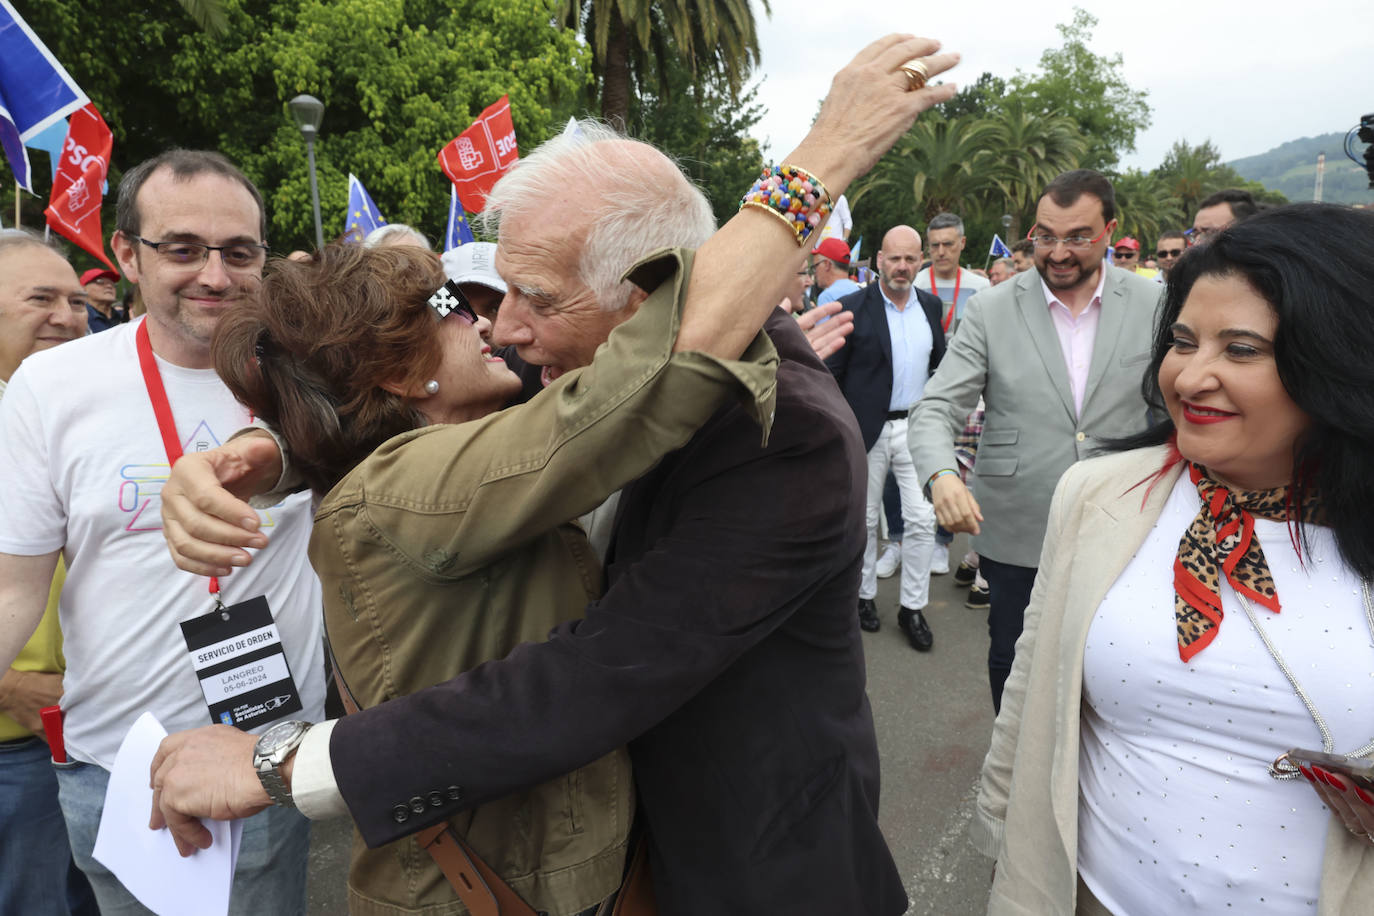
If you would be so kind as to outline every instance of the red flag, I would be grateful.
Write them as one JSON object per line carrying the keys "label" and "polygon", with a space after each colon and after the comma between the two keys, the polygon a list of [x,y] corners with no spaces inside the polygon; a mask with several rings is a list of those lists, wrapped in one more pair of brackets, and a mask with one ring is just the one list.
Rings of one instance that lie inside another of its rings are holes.
{"label": "red flag", "polygon": [[90,103],[73,113],[59,168],[54,180],[50,203],[45,212],[47,223],[53,229],[114,269],[113,265],[104,252],[100,213],[103,187],[107,175],[112,148],[112,134],[94,105]]}
{"label": "red flag", "polygon": [[454,184],[464,210],[471,213],[481,212],[485,206],[486,196],[499,178],[519,157],[511,115],[508,95],[487,108],[472,125],[438,153],[439,165]]}

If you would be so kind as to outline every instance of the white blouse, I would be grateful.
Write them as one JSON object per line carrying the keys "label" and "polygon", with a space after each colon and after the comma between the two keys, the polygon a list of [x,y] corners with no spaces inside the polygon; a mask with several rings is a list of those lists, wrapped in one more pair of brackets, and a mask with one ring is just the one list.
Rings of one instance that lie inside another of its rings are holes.
{"label": "white blouse", "polygon": [[[1268,776],[1266,765],[1290,747],[1321,749],[1321,736],[1304,706],[1257,635],[1227,582],[1221,584],[1224,620],[1214,641],[1185,664],[1177,651],[1172,567],[1180,538],[1201,506],[1195,487],[1185,474],[1179,479],[1154,529],[1105,597],[1089,630],[1084,655],[1078,862],[1080,875],[1099,900],[1118,916],[1146,914],[1315,913],[1328,812],[1304,779],[1279,781]],[[1255,529],[1275,582],[1282,611],[1278,615],[1251,601],[1260,624],[1327,721],[1338,754],[1359,748],[1374,735],[1374,641],[1365,618],[1359,580],[1341,561],[1330,529],[1307,526],[1312,556],[1301,566],[1286,524],[1256,518]]]}

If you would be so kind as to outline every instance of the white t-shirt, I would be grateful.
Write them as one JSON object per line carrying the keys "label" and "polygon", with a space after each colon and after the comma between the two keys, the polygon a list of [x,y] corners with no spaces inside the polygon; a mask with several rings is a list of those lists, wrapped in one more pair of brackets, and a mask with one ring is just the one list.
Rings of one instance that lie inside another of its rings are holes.
{"label": "white t-shirt", "polygon": [[844,240],[845,234],[852,229],[853,222],[847,200],[842,194],[832,207],[831,214],[826,223],[822,228],[816,244],[821,240],[832,237]]}
{"label": "white t-shirt", "polygon": [[[951,304],[955,306],[955,315],[946,330],[947,334],[952,334],[958,322],[962,319],[968,299],[978,292],[991,286],[991,281],[968,270],[960,267],[957,279],[945,280],[933,277],[933,268],[926,268],[918,273],[913,282],[914,288],[927,292],[932,292],[945,303],[946,311]],[[956,284],[958,294],[956,299]]]}
{"label": "white t-shirt", "polygon": [[[150,709],[171,733],[212,723],[179,623],[211,611],[208,579],[175,568],[162,535],[159,493],[170,468],[134,349],[137,321],[30,356],[10,380],[0,411],[0,552],[31,556],[64,548],[68,575],[59,608],[67,666],[63,702],[67,750],[74,759],[110,768],[125,733],[139,715]],[[324,685],[320,586],[305,554],[311,526],[310,494],[302,492],[259,514],[271,545],[256,555],[252,565],[222,580],[222,597],[228,605],[262,595],[268,599],[304,709],[289,716],[316,722],[323,718]],[[212,370],[188,370],[157,360],[185,453],[213,448],[246,423],[249,416]]]}
{"label": "white t-shirt", "polygon": [[[1186,472],[1177,482],[1154,529],[1103,600],[1090,627],[1084,653],[1078,864],[1083,880],[1106,907],[1118,914],[1315,913],[1329,813],[1305,779],[1278,781],[1267,775],[1266,764],[1291,747],[1321,749],[1321,737],[1309,714],[1256,633],[1226,580],[1220,585],[1224,619],[1214,640],[1185,664],[1178,655],[1172,573],[1179,540],[1201,505]],[[1312,553],[1301,566],[1284,523],[1255,519],[1255,530],[1274,579],[1282,610],[1276,614],[1251,601],[1257,620],[1328,722],[1338,754],[1359,748],[1374,734],[1374,707],[1369,702],[1374,659],[1357,577],[1341,561],[1331,530],[1308,525]]]}

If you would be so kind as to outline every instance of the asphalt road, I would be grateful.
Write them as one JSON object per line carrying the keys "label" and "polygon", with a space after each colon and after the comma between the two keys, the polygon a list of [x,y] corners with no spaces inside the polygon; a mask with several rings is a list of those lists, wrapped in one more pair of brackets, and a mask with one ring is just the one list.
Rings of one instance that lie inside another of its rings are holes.
{"label": "asphalt road", "polygon": [[[899,577],[880,580],[877,603],[884,627],[878,633],[864,634],[868,669],[868,686],[879,739],[883,778],[880,820],[911,902],[909,916],[960,916],[985,913],[992,863],[970,847],[966,838],[981,762],[989,742],[993,717],[986,671],[986,612],[964,608],[965,590],[955,588],[949,575],[933,577],[926,616],[934,634],[934,648],[928,653],[913,652],[896,626]],[[344,820],[313,825],[309,898],[310,916],[342,916],[347,913],[345,886],[352,827]],[[966,547],[961,535],[950,552],[957,559]]]}

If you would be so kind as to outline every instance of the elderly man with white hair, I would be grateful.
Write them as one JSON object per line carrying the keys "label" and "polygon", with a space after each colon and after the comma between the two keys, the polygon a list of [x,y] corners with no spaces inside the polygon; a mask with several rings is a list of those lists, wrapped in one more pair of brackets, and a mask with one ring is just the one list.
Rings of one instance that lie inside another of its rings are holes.
{"label": "elderly man with white hair", "polygon": [[[722,409],[683,447],[624,490],[606,562],[606,590],[580,620],[440,685],[304,731],[276,772],[302,810],[312,816],[351,815],[369,846],[390,842],[628,744],[658,913],[899,914],[907,908],[903,886],[877,823],[878,757],[854,602],[863,549],[863,447],[850,410],[794,319],[777,309],[764,328],[779,356],[775,406],[763,430],[740,404]],[[924,85],[957,61],[926,39],[892,35],[871,45],[839,76],[806,141],[781,165],[766,169],[737,216],[716,234],[708,202],[665,155],[588,123],[538,149],[494,188],[486,209],[500,223],[496,265],[509,288],[496,317],[495,342],[515,347],[530,376],[546,384],[590,364],[594,351],[663,283],[676,283],[689,311],[697,301],[739,302],[741,311],[779,300],[831,198],[866,170],[920,112],[951,96],[953,87]],[[153,763],[161,813],[183,842],[204,847],[208,838],[193,816],[236,817],[269,804],[243,738],[213,727],[170,737]],[[163,493],[184,532],[209,535],[242,516],[238,500]],[[243,563],[261,536],[240,529],[224,548],[182,539],[171,546],[186,568],[224,570]],[[206,475],[237,479],[206,459],[168,486],[195,491]],[[698,246],[682,275],[657,250]],[[700,349],[684,325],[675,349]],[[215,508],[209,522],[194,517],[197,502]],[[255,470],[276,470],[275,448],[270,458]],[[693,334],[735,333],[725,326]]]}

